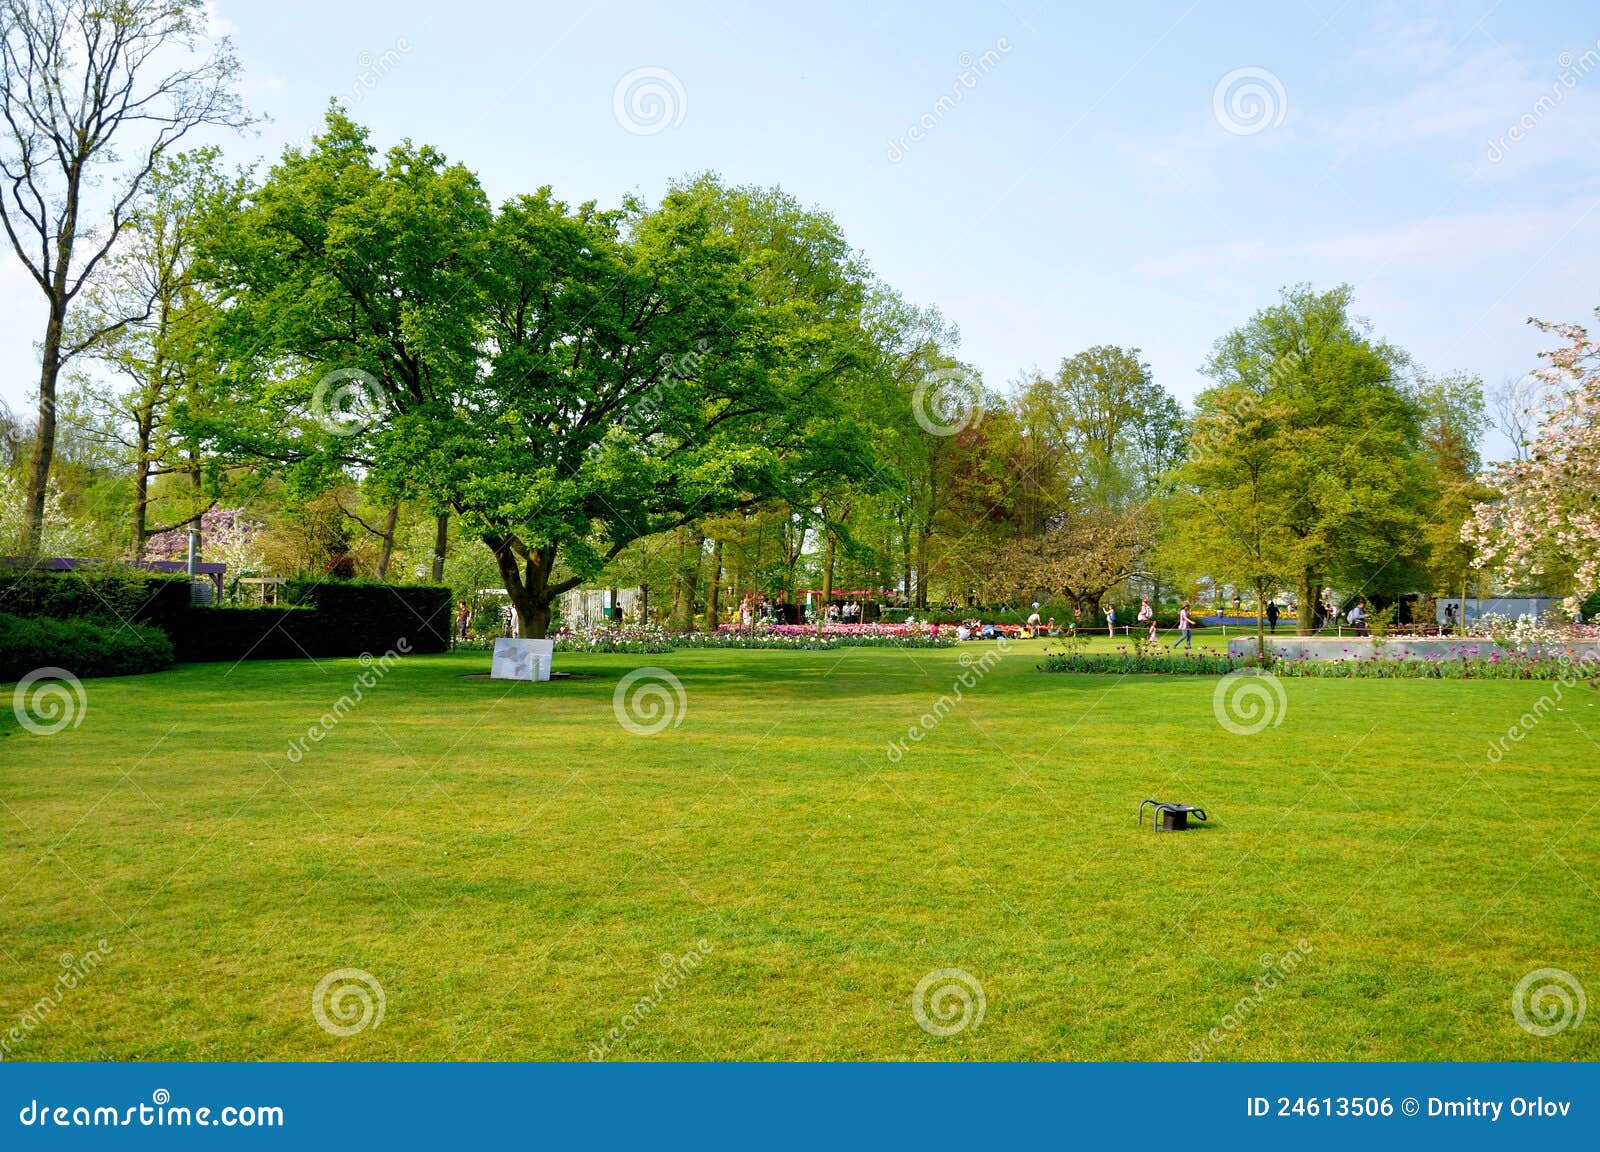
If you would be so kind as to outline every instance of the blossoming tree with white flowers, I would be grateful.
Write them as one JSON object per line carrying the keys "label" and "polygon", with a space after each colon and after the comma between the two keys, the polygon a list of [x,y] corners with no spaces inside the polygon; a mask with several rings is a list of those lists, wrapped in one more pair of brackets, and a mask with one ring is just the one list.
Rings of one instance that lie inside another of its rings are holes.
{"label": "blossoming tree with white flowers", "polygon": [[1533,579],[1570,581],[1570,593],[1563,606],[1574,614],[1586,596],[1600,588],[1600,344],[1583,325],[1532,322],[1566,341],[1564,346],[1542,354],[1547,364],[1537,372],[1552,394],[1526,458],[1496,464],[1485,477],[1497,497],[1474,506],[1472,518],[1462,528],[1462,539],[1477,548],[1474,566],[1512,583]]}

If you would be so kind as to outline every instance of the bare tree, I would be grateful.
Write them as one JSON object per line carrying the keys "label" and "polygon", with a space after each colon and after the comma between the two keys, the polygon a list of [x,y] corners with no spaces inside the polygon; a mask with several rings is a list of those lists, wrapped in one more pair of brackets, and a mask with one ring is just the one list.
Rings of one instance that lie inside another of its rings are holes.
{"label": "bare tree", "polygon": [[48,301],[48,316],[42,344],[35,443],[28,482],[23,547],[29,556],[37,552],[55,443],[57,384],[64,365],[98,341],[145,316],[106,317],[98,324],[71,332],[68,321],[75,301],[119,240],[152,173],[183,136],[200,125],[244,126],[248,120],[232,87],[240,69],[227,38],[208,42],[203,0],[0,0],[0,218],[12,247]]}
{"label": "bare tree", "polygon": [[1519,377],[1505,377],[1500,384],[1489,389],[1486,396],[1492,410],[1495,427],[1510,441],[1516,461],[1526,459],[1532,436],[1540,421],[1539,415],[1547,402],[1548,385],[1532,372]]}

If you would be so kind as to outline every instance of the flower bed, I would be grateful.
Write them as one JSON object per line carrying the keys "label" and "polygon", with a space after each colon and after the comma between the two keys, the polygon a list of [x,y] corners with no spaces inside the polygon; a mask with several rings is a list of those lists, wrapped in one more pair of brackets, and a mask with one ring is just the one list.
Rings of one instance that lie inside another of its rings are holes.
{"label": "flower bed", "polygon": [[[725,626],[715,632],[673,633],[654,625],[621,627],[597,626],[580,630],[561,630],[551,634],[555,653],[608,653],[661,654],[680,649],[819,650],[847,647],[944,648],[957,644],[954,628],[922,625],[838,625],[829,627],[820,637],[813,626],[771,625],[742,630]],[[495,637],[476,637],[456,642],[457,651],[492,650]]]}
{"label": "flower bed", "polygon": [[[1276,676],[1299,678],[1400,678],[1522,680],[1556,680],[1568,683],[1586,682],[1592,687],[1600,687],[1600,658],[1565,655],[1513,654],[1509,656],[1467,657],[1451,660],[1422,660],[1380,656],[1327,661],[1306,657],[1270,659],[1266,667]],[[1048,653],[1039,669],[1048,673],[1224,675],[1256,662],[1236,654],[1121,651],[1115,653],[1067,652]]]}

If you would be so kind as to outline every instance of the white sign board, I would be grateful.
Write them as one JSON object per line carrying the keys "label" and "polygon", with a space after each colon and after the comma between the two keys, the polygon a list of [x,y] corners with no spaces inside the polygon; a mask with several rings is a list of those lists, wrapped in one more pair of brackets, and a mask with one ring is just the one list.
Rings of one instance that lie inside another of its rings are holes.
{"label": "white sign board", "polygon": [[553,641],[546,639],[503,638],[496,638],[491,665],[491,678],[531,681],[549,681],[553,656]]}

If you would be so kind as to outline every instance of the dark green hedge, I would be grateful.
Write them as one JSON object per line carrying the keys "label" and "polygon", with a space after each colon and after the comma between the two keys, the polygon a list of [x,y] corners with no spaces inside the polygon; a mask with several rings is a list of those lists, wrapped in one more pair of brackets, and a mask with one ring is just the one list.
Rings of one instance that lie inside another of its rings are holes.
{"label": "dark green hedge", "polygon": [[306,607],[190,607],[188,578],[117,570],[40,571],[0,574],[0,610],[23,616],[97,620],[106,628],[125,621],[156,626],[170,639],[178,660],[188,662],[345,657],[399,650],[402,638],[409,652],[443,652],[450,648],[452,598],[447,587],[392,585],[351,582],[301,583],[295,590]]}
{"label": "dark green hedge", "polygon": [[151,625],[173,636],[190,610],[190,592],[187,576],[158,574],[111,566],[64,571],[34,569],[0,572],[0,612],[31,618],[42,617],[61,619],[85,618]]}
{"label": "dark green hedge", "polygon": [[0,681],[15,681],[35,670],[46,667],[60,667],[81,678],[154,672],[172,666],[175,650],[170,639],[158,629],[145,625],[126,625],[101,619],[78,619],[26,618],[0,613]]}

